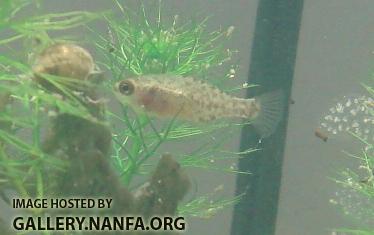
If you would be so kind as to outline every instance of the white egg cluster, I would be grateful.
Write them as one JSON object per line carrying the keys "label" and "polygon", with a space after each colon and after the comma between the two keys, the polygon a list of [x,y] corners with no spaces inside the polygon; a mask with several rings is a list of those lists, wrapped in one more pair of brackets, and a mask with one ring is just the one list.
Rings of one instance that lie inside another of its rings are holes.
{"label": "white egg cluster", "polygon": [[[346,132],[350,132],[356,135],[366,141],[370,143],[374,142],[374,117],[373,112],[374,102],[373,98],[362,95],[360,96],[349,97],[345,97],[342,101],[337,103],[332,107],[329,110],[328,114],[324,116],[320,124],[320,128],[329,134],[335,135],[340,134]],[[371,146],[367,146],[368,149]]]}
{"label": "white egg cluster", "polygon": [[[328,114],[323,117],[320,125],[320,129],[327,134],[335,136],[338,138],[346,133],[355,135],[363,141],[364,145],[364,150],[370,157],[374,152],[373,144],[374,140],[374,102],[373,98],[363,95],[358,96],[344,97],[341,101],[336,103],[333,107],[330,108]],[[331,203],[340,205],[345,213],[355,218],[363,225],[374,226],[372,218],[374,211],[374,202],[372,197],[368,197],[365,193],[365,188],[366,184],[371,184],[372,176],[372,170],[366,161],[360,168],[368,171],[368,175],[365,174],[361,180],[352,178],[351,170],[347,169],[346,176],[342,181],[345,185],[335,194],[334,199],[331,199]]]}
{"label": "white egg cluster", "polygon": [[343,210],[344,213],[352,218],[361,226],[367,226],[374,229],[374,221],[372,220],[374,211],[374,199],[364,194],[357,191],[356,188],[362,187],[352,179],[348,179],[347,181],[357,185],[349,185],[342,187],[339,191],[335,193],[335,198],[330,200],[330,203],[339,205]]}

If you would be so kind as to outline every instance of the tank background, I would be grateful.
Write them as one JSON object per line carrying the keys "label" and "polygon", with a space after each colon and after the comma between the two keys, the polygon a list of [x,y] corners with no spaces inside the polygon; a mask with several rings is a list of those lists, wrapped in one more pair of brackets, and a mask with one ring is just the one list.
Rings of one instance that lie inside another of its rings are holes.
{"label": "tank background", "polygon": [[365,94],[365,90],[360,87],[360,82],[367,80],[372,76],[374,56],[373,32],[374,15],[373,17],[374,2],[369,0],[356,1],[352,0],[335,0],[331,1],[317,0],[305,0],[298,50],[292,97],[296,103],[290,107],[290,111],[280,199],[276,231],[276,235],[290,235],[294,234],[313,235],[331,234],[330,229],[351,226],[350,221],[343,214],[339,207],[330,204],[329,200],[340,187],[327,177],[333,177],[341,169],[352,167],[356,168],[357,161],[353,160],[342,153],[342,149],[355,153],[359,153],[359,147],[353,138],[345,138],[341,136],[330,136],[326,143],[314,136],[314,130],[330,108],[346,95],[359,94]]}

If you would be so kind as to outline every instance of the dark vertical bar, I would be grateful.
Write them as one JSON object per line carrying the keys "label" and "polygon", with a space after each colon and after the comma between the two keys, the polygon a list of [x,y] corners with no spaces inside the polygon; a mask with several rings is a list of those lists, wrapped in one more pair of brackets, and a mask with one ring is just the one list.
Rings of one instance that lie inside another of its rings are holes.
{"label": "dark vertical bar", "polygon": [[[233,235],[274,235],[279,195],[286,131],[288,112],[288,104],[286,101],[284,117],[277,130],[272,136],[258,143],[258,137],[250,125],[242,129],[241,148],[243,150],[257,146],[263,149],[239,161],[239,171],[250,171],[251,175],[239,175],[237,179],[237,195],[245,193],[239,204],[235,207],[231,230]],[[262,85],[260,93],[281,88],[285,92],[287,101],[291,90],[297,47],[303,4],[303,0],[259,0],[254,41],[252,47],[251,61],[249,73],[249,83]],[[256,93],[250,90],[247,97],[253,97]]]}

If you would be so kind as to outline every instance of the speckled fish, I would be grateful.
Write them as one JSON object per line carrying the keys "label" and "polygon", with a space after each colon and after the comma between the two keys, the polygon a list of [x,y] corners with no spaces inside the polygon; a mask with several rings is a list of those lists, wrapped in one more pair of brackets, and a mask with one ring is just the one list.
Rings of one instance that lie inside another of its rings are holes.
{"label": "speckled fish", "polygon": [[183,120],[195,122],[207,122],[224,118],[242,118],[252,120],[252,124],[255,128],[261,137],[266,137],[272,134],[281,118],[283,109],[283,93],[280,91],[275,91],[256,97],[249,99],[236,98],[225,93],[213,86],[191,77],[185,77],[174,75],[163,74],[161,75],[145,75],[120,81],[116,84],[114,89],[116,95],[121,102],[130,106],[137,111],[142,111],[155,116],[163,118],[171,118],[176,117]]}

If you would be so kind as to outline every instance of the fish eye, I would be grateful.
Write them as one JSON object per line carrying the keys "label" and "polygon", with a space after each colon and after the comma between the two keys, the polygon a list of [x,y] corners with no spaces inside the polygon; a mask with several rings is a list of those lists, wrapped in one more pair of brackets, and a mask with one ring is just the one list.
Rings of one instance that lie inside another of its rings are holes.
{"label": "fish eye", "polygon": [[120,93],[124,95],[128,95],[126,96],[133,94],[135,86],[134,88],[134,86],[132,82],[128,81],[123,81],[119,83],[118,88]]}

